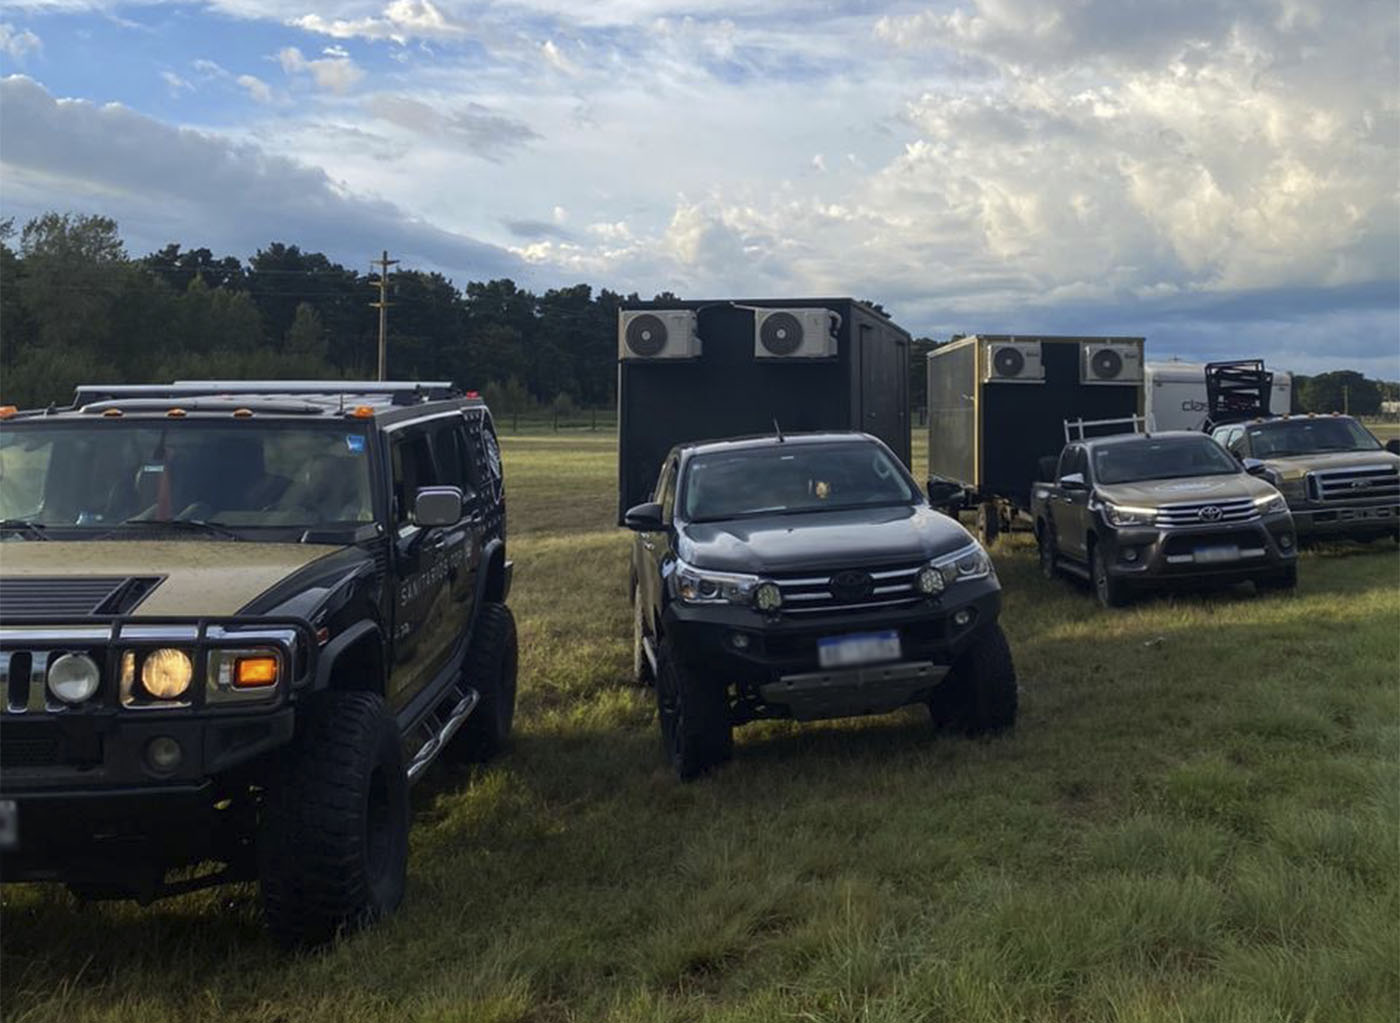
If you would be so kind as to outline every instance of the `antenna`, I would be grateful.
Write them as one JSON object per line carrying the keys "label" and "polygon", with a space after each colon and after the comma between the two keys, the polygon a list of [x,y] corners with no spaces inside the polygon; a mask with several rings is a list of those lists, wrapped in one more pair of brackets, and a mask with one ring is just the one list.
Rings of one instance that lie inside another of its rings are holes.
{"label": "antenna", "polygon": [[778,442],[781,443],[785,443],[785,439],[778,421],[775,416],[772,421]]}

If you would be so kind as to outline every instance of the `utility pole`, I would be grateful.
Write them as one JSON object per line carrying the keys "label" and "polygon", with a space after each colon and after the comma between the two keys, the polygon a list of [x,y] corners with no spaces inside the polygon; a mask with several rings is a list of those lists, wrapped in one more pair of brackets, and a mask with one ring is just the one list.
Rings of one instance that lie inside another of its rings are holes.
{"label": "utility pole", "polygon": [[370,303],[370,306],[379,310],[377,377],[378,381],[385,381],[387,374],[387,309],[390,304],[388,300],[388,271],[390,266],[397,265],[400,260],[389,260],[387,250],[382,250],[381,260],[371,261],[371,265],[379,267],[379,301]]}
{"label": "utility pole", "polygon": [[1349,386],[1344,384],[1343,386],[1344,412],[1349,415]]}

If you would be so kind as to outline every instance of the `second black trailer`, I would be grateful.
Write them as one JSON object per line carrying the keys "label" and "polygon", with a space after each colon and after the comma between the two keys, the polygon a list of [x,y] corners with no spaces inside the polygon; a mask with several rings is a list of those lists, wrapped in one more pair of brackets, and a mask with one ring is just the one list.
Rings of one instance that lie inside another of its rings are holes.
{"label": "second black trailer", "polygon": [[911,460],[908,400],[910,335],[872,307],[848,298],[687,301],[669,300],[626,304],[619,312],[619,401],[618,523],[628,508],[648,500],[665,455],[675,444],[773,432],[775,421],[784,432],[855,429],[880,437],[907,466]]}

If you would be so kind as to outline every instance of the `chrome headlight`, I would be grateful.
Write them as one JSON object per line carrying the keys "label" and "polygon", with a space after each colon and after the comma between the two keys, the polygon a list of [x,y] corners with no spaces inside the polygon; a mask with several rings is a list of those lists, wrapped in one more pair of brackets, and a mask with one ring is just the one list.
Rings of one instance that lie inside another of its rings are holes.
{"label": "chrome headlight", "polygon": [[1261,515],[1268,515],[1286,512],[1288,508],[1286,501],[1282,494],[1274,493],[1254,498],[1255,507]]}
{"label": "chrome headlight", "polygon": [[1154,524],[1157,513],[1156,509],[1114,504],[1105,500],[1101,506],[1106,520],[1112,525],[1117,527],[1138,526],[1149,526]]}
{"label": "chrome headlight", "polygon": [[53,661],[47,672],[47,687],[54,697],[68,704],[76,704],[84,702],[96,693],[100,679],[100,671],[94,660],[85,654],[68,653],[62,655]]}
{"label": "chrome headlight", "polygon": [[147,693],[159,699],[175,699],[187,692],[193,677],[193,662],[191,656],[183,649],[167,647],[154,650],[147,654],[142,662],[140,670],[140,680]]}
{"label": "chrome headlight", "polygon": [[724,604],[751,605],[761,580],[755,575],[717,572],[695,568],[678,560],[669,580],[672,594],[685,604]]}
{"label": "chrome headlight", "polygon": [[[974,541],[965,547],[933,560],[930,565],[941,577],[942,585],[935,584],[924,576],[922,570],[915,580],[916,587],[922,592],[933,594],[960,581],[970,581],[994,575],[995,569],[989,556],[980,543]],[[924,584],[936,586],[934,590],[924,590]]]}

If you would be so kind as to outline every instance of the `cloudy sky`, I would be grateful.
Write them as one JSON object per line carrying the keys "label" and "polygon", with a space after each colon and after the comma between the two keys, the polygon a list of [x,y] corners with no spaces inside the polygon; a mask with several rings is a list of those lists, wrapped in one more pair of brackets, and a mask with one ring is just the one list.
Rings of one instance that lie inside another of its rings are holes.
{"label": "cloudy sky", "polygon": [[847,294],[879,301],[912,332],[943,338],[953,332],[1145,333],[1151,357],[1265,357],[1298,372],[1343,367],[1400,379],[1400,20],[1393,0],[975,0],[880,4],[858,0],[521,0],[501,4],[419,0],[209,0],[200,4],[104,0],[6,0],[0,23],[0,214],[22,221],[49,208],[114,215],[134,255],[173,241],[246,257],[273,240],[298,244],[364,270],[379,251],[464,282],[506,275],[535,290],[582,281],[617,290],[716,297]]}

